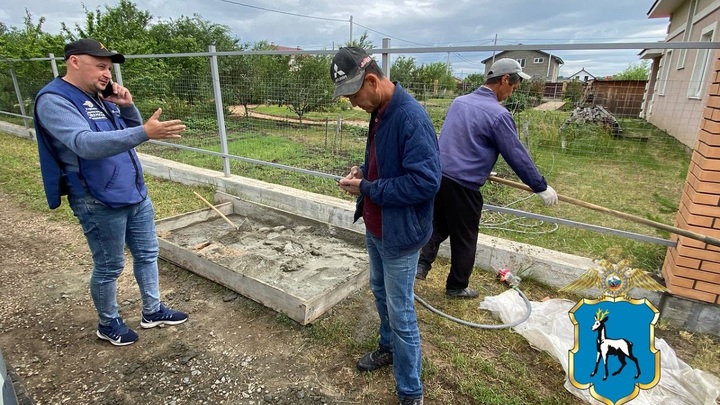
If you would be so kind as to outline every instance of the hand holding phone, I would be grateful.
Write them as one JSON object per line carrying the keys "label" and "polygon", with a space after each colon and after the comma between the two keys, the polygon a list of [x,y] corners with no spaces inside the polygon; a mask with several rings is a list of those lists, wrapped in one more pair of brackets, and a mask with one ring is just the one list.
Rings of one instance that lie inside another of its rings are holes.
{"label": "hand holding phone", "polygon": [[105,89],[101,92],[101,95],[106,98],[113,95],[114,94],[113,89],[113,82],[114,81],[110,80],[107,85]]}

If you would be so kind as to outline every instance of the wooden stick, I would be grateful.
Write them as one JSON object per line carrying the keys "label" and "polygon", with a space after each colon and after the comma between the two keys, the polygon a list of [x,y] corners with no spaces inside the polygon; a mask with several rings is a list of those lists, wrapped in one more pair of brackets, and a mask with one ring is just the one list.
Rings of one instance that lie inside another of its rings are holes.
{"label": "wooden stick", "polygon": [[[611,209],[593,204],[569,197],[558,194],[558,199],[562,201],[608,214],[659,229],[672,233],[701,241],[705,243],[720,247],[720,240],[715,238],[693,232],[653,221],[647,219]],[[510,180],[501,178],[494,176],[489,176],[488,180],[527,191],[534,192],[527,185]]]}
{"label": "wooden stick", "polygon": [[193,191],[193,192],[197,198],[201,200],[212,209],[217,213],[226,221],[237,230],[239,230],[239,226],[234,223],[230,220],[220,211],[203,197],[199,194],[197,192]]}

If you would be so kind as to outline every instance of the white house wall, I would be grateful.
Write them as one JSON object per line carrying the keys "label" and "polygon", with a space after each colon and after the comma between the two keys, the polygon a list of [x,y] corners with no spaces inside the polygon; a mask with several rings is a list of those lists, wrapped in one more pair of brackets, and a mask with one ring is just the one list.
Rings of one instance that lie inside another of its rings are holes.
{"label": "white house wall", "polygon": [[[662,95],[657,91],[663,86],[662,78],[658,78],[653,99],[653,104],[648,117],[649,122],[666,131],[681,142],[690,148],[694,149],[704,107],[708,99],[707,88],[710,82],[710,77],[706,76],[701,98],[688,98],[688,90],[698,50],[688,49],[686,53],[684,66],[678,69],[678,59],[682,53],[677,49],[672,52],[672,59],[665,89]],[[714,24],[720,20],[720,0],[700,0],[697,5],[690,41],[700,41],[704,28]],[[691,2],[687,1],[683,10],[678,10],[673,15],[669,30],[670,35],[666,42],[681,42],[683,38],[685,25],[687,21],[687,8]],[[717,50],[710,50],[710,61],[717,59]],[[716,42],[720,36],[718,32],[718,24],[716,24],[714,37]],[[713,5],[715,10],[709,10]]]}

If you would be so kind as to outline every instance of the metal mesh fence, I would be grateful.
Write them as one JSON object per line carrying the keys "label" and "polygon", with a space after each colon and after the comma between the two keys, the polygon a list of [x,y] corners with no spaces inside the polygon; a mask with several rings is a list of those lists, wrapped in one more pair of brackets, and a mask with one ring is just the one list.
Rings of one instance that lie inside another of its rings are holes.
{"label": "metal mesh fence", "polygon": [[[148,142],[137,148],[141,152],[213,170],[223,170],[222,141],[226,137],[230,173],[351,200],[337,188],[333,177],[345,175],[351,166],[363,163],[368,113],[352,107],[346,99],[331,101],[332,85],[328,77],[328,55],[236,55],[218,57],[218,78],[222,111],[217,111],[212,72],[208,57],[160,58],[128,58],[122,69],[122,84],[129,88],[142,115],[147,118],[158,108],[163,108],[162,120],[182,119],[188,127],[181,140],[166,143]],[[666,121],[647,110],[647,81],[610,81],[551,83],[529,81],[522,85],[505,104],[515,117],[520,138],[543,175],[559,193],[652,220],[672,225],[690,160],[690,148],[666,132],[680,126],[687,132],[696,132],[700,116],[686,122]],[[651,270],[660,267],[665,247],[592,232],[584,229],[560,227],[552,223],[484,212],[482,232],[576,254],[595,257],[613,254],[634,259],[637,265]],[[490,183],[482,188],[486,203],[667,239],[668,234],[626,221],[568,205],[549,208],[525,192]],[[452,99],[475,89],[460,81],[455,86],[442,88],[435,83],[401,83],[424,106],[439,133]],[[32,115],[33,97],[53,76],[49,61],[13,62],[27,115]],[[0,64],[0,84],[5,90],[0,97],[0,110],[11,113],[0,118],[21,123],[21,113],[7,65]],[[688,107],[688,98],[671,100],[666,95],[687,92],[687,83],[665,80],[655,100],[664,103],[664,111],[684,112]],[[497,175],[518,180],[502,159],[496,166]],[[214,153],[204,154],[192,148]],[[703,100],[689,100],[697,105]]]}

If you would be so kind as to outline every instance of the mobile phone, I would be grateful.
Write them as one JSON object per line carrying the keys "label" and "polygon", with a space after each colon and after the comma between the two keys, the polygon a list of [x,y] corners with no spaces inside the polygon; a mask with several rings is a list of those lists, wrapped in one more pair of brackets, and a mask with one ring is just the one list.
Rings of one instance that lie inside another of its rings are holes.
{"label": "mobile phone", "polygon": [[106,87],[101,93],[103,97],[108,97],[113,95],[113,84],[112,80],[110,80],[107,85]]}

